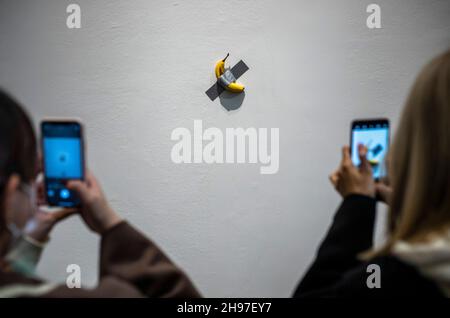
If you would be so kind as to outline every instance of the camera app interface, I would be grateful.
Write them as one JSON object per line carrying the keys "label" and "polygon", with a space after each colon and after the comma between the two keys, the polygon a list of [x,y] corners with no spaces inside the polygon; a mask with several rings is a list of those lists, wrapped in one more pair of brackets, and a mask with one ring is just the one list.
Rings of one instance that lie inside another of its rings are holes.
{"label": "camera app interface", "polygon": [[377,179],[385,176],[385,156],[387,152],[389,143],[389,130],[388,123],[366,123],[362,124],[356,124],[352,130],[352,146],[351,152],[353,164],[357,167],[360,163],[358,155],[358,145],[362,144],[368,148],[367,158],[372,167],[374,179]]}
{"label": "camera app interface", "polygon": [[72,179],[83,179],[83,163],[82,152],[81,133],[79,124],[73,123],[56,124],[54,123],[44,123],[42,128],[43,132],[43,142],[44,162],[47,200],[50,205],[73,207],[78,204],[78,200],[74,194],[65,187],[65,181]]}

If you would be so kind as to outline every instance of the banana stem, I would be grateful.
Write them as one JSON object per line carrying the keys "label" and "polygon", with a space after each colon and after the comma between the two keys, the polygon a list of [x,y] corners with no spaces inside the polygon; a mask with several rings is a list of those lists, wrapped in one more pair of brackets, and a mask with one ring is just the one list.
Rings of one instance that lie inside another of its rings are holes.
{"label": "banana stem", "polygon": [[229,55],[229,54],[228,52],[226,56],[222,61],[225,62]]}

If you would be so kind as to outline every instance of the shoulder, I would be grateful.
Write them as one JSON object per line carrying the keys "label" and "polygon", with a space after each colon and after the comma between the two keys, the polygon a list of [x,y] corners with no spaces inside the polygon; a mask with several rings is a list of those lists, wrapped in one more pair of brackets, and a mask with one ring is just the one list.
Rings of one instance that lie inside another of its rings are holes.
{"label": "shoulder", "polygon": [[444,296],[435,283],[431,280],[423,276],[415,267],[408,264],[393,256],[377,257],[345,273],[341,281],[337,287],[337,292],[341,291],[343,295],[385,297],[400,297],[413,296],[440,297]]}
{"label": "shoulder", "polygon": [[8,272],[0,271],[0,298],[25,297],[37,297],[49,292],[57,286],[54,284],[48,283],[35,278],[28,277],[17,273],[12,272]]}

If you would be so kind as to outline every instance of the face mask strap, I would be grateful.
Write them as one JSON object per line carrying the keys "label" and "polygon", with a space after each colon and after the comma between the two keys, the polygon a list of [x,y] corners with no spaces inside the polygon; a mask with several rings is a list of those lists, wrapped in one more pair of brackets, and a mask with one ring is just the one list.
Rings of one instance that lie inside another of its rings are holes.
{"label": "face mask strap", "polygon": [[33,206],[35,206],[37,201],[37,196],[35,187],[31,184],[28,184],[22,183],[19,188],[21,192],[29,198],[32,205]]}
{"label": "face mask strap", "polygon": [[[19,187],[19,191],[23,194],[28,197],[33,207],[36,205],[36,191],[33,185],[29,184],[22,183]],[[6,226],[11,235],[11,246],[15,244],[19,238],[23,236],[23,229],[21,229],[13,222],[7,222]]]}

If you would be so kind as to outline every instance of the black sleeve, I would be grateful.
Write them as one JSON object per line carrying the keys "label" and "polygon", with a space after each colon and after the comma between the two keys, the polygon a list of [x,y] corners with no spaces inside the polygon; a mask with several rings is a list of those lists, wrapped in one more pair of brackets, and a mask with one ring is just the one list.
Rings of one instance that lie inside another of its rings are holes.
{"label": "black sleeve", "polygon": [[[316,289],[299,294],[299,297],[304,299],[315,298],[387,298],[398,299],[399,295],[406,298],[441,298],[446,296],[437,284],[432,280],[426,277],[414,266],[404,262],[390,255],[373,258],[369,261],[361,264],[343,273],[341,278],[334,285]],[[373,282],[372,271],[368,272],[367,268],[369,264],[378,266],[378,274],[379,286],[369,286],[368,281]]]}
{"label": "black sleeve", "polygon": [[376,209],[376,200],[367,196],[359,195],[351,195],[344,199],[337,212],[330,228],[317,253],[316,258],[296,289],[293,297],[300,297],[304,294],[319,290],[325,289],[335,284],[341,279],[345,272],[361,264],[356,255],[371,248],[373,243],[373,237]]}

